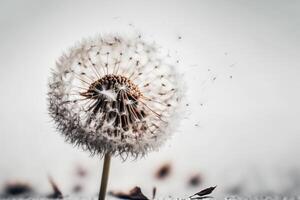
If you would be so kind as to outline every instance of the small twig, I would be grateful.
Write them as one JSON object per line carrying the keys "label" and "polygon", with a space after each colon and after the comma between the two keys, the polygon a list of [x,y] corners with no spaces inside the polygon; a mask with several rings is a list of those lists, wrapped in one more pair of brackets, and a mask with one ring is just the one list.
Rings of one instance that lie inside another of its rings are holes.
{"label": "small twig", "polygon": [[58,199],[62,199],[63,197],[63,195],[61,191],[58,187],[57,184],[56,184],[51,176],[48,176],[48,179],[50,183],[53,190],[53,193],[49,195],[48,194],[48,198]]}

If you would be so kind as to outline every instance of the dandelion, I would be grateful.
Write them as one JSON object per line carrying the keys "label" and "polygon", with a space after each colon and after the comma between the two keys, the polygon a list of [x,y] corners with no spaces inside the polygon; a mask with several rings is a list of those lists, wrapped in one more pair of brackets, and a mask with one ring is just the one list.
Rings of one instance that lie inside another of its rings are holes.
{"label": "dandelion", "polygon": [[110,160],[110,156],[119,156],[124,160],[129,156],[136,158],[144,156],[149,152],[158,149],[170,135],[172,124],[176,119],[175,114],[181,99],[180,87],[176,65],[168,61],[168,57],[161,54],[160,50],[156,45],[147,43],[140,37],[125,37],[117,35],[106,35],[84,40],[72,48],[59,59],[49,81],[49,88],[48,97],[50,114],[54,120],[58,129],[65,137],[67,141],[88,151],[93,155],[99,155],[104,158],[104,162],[99,199],[104,199],[106,190]]}

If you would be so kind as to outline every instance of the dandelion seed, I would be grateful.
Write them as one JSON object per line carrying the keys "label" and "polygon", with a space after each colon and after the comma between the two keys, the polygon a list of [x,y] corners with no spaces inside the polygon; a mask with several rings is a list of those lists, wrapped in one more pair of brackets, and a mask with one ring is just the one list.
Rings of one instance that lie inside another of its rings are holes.
{"label": "dandelion seed", "polygon": [[176,61],[172,63],[168,62],[166,58],[160,55],[157,47],[144,42],[141,37],[124,37],[113,35],[102,36],[83,41],[72,48],[60,58],[54,71],[49,81],[49,91],[48,96],[50,114],[56,123],[58,129],[65,137],[67,141],[88,151],[93,155],[105,156],[104,165],[110,162],[110,156],[118,156],[125,160],[129,156],[136,158],[146,155],[150,151],[157,150],[165,141],[171,133],[172,124],[176,118],[175,114],[181,99],[180,86],[177,71],[175,67]]}

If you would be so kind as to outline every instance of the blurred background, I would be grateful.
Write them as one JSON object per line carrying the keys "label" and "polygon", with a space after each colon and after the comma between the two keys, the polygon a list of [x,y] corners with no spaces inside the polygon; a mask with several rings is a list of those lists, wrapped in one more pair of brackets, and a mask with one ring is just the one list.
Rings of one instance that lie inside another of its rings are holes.
{"label": "blurred background", "polygon": [[[21,181],[28,183],[37,193],[48,193],[52,190],[48,180],[48,174],[53,178],[64,194],[95,195],[98,191],[101,173],[102,160],[64,142],[64,138],[56,131],[47,111],[47,80],[57,58],[78,40],[101,33],[110,33],[115,32],[129,34],[141,33],[145,40],[150,42],[154,41],[166,49],[180,61],[180,67],[186,87],[185,113],[181,114],[183,119],[173,136],[159,152],[154,152],[140,160],[123,162],[118,158],[113,159],[109,184],[109,190],[128,190],[137,184],[148,196],[155,185],[159,197],[171,196],[178,197],[185,197],[194,193],[205,187],[218,185],[215,195],[240,194],[246,195],[266,193],[292,194],[300,192],[300,136],[299,131],[300,97],[299,93],[300,85],[300,1],[296,0],[213,1],[209,0],[173,1],[169,0],[131,1],[53,0],[49,1],[29,0],[1,0],[0,5],[0,110],[0,186],[2,193],[8,182]],[[157,172],[164,175],[158,177]]]}

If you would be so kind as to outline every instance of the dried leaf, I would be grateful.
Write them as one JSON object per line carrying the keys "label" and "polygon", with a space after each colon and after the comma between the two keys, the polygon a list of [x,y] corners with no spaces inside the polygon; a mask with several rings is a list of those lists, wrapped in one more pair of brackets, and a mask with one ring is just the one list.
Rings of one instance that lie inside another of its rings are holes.
{"label": "dried leaf", "polygon": [[[190,196],[190,198],[196,196],[203,197],[212,193],[217,186],[213,186],[215,187],[210,187],[200,191],[200,192],[193,194],[195,195]],[[206,197],[204,198],[208,198],[210,197]]]}
{"label": "dried leaf", "polygon": [[110,192],[110,196],[111,195],[118,198],[122,199],[133,200],[149,200],[142,192],[140,188],[136,186],[127,193],[121,192]]}

